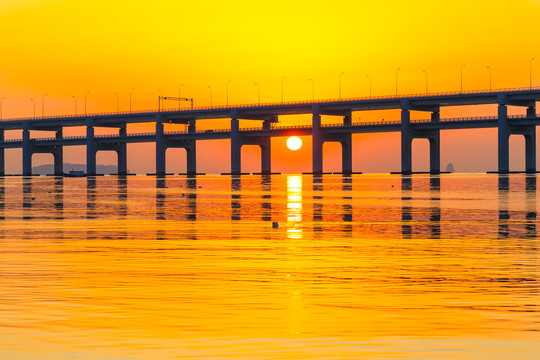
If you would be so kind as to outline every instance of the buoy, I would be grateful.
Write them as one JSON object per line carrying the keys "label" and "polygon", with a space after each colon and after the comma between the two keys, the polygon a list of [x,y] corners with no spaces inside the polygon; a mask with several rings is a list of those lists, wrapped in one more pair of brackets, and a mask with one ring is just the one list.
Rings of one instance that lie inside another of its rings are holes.
{"label": "buoy", "polygon": [[277,222],[273,222],[272,225],[274,229],[277,229],[279,227],[279,223]]}

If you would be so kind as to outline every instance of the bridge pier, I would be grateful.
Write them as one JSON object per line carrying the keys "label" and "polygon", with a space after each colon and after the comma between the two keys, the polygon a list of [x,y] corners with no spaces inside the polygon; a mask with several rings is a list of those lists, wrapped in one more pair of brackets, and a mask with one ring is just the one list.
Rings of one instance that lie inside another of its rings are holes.
{"label": "bridge pier", "polygon": [[[196,162],[196,140],[170,141],[165,138],[164,130],[163,117],[160,113],[156,117],[156,129],[155,133],[156,151],[156,175],[166,175],[166,152],[168,148],[183,148],[186,150],[187,162],[186,170],[188,175],[193,175],[197,173]],[[188,133],[195,133],[196,131],[195,119],[189,121]]]}
{"label": "bridge pier", "polygon": [[[62,176],[64,174],[63,167],[63,146],[58,146],[54,149],[53,153],[54,159],[54,175],[58,176]],[[56,131],[56,140],[62,140],[63,138],[63,133],[62,129]]]}
{"label": "bridge pier", "polygon": [[236,175],[241,174],[241,153],[242,141],[239,129],[239,121],[237,117],[238,116],[236,112],[231,113],[231,174]]}
{"label": "bridge pier", "polygon": [[97,151],[94,136],[94,120],[91,118],[87,118],[86,123],[87,128],[86,131],[86,155],[87,161],[86,165],[87,169],[86,174],[89,176],[96,176],[96,153]]}
{"label": "bridge pier", "polygon": [[32,156],[33,154],[32,149],[32,145],[30,141],[30,127],[28,121],[24,121],[23,124],[22,140],[23,142],[22,146],[23,168],[23,176],[28,176],[32,175]]}
{"label": "bridge pier", "polygon": [[[126,175],[127,173],[127,145],[125,142],[121,142],[117,144],[117,149],[116,151],[118,156],[118,160],[117,171],[118,175]],[[127,133],[126,124],[123,125],[123,126],[119,128],[119,136],[122,137],[126,137]]]}
{"label": "bridge pier", "polygon": [[[5,174],[5,148],[1,147],[3,148],[0,148],[0,176],[4,176]],[[4,130],[2,129],[0,129],[0,142],[4,142]]]}
{"label": "bridge pier", "polygon": [[156,145],[156,171],[155,171],[157,175],[164,175],[166,166],[166,150],[164,134],[163,116],[159,113],[156,117],[155,143]]}
{"label": "bridge pier", "polygon": [[[268,175],[266,174],[271,174],[271,136],[244,137],[240,134],[239,123],[238,119],[239,115],[237,111],[233,110],[231,113],[231,175],[241,175],[241,150],[243,145],[256,145],[260,147],[261,151],[261,174]],[[264,120],[263,125],[263,129],[270,129],[271,121],[267,120]]]}
{"label": "bridge pier", "polygon": [[440,114],[438,108],[411,108],[409,100],[403,99],[401,106],[401,173],[406,175],[412,173],[412,143],[415,138],[425,138],[429,140],[430,158],[430,174],[440,174],[440,130],[436,129],[432,130],[416,130],[412,128],[410,120],[410,110],[425,111],[431,111],[431,122],[435,123],[440,121]]}
{"label": "bridge pier", "polygon": [[[323,146],[325,142],[338,142],[341,144],[342,154],[342,167],[341,169],[343,174],[352,174],[352,134],[347,132],[334,134],[329,134],[324,131],[321,124],[321,116],[319,113],[320,110],[318,106],[313,106],[312,117],[313,115],[312,128],[312,141],[313,147],[312,151],[313,161],[313,174],[323,174]],[[352,126],[351,114],[350,112],[343,116],[343,126]]]}
{"label": "bridge pier", "polygon": [[320,107],[315,104],[312,109],[312,170],[313,174],[322,174],[323,170],[323,152],[322,150],[324,142],[324,135],[323,130],[321,126],[321,122]]}
{"label": "bridge pier", "polygon": [[530,101],[520,102],[511,102],[506,94],[498,94],[498,173],[509,173],[509,139],[511,135],[523,135],[525,139],[525,171],[528,173],[536,173],[536,125],[520,126],[514,126],[509,123],[507,105],[522,106],[527,106],[527,117],[536,117],[536,112],[535,103]]}

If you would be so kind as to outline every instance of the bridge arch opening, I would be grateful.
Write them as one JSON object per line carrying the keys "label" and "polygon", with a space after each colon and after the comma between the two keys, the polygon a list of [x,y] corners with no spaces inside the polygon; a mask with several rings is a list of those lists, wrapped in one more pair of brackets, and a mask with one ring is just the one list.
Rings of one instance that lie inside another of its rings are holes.
{"label": "bridge arch opening", "polygon": [[54,174],[54,158],[53,154],[47,153],[36,153],[32,155],[32,174],[39,175],[50,175]]}
{"label": "bridge arch opening", "polygon": [[323,145],[323,172],[339,172],[343,171],[342,166],[342,146],[340,142],[325,142]]}
{"label": "bridge arch opening", "polygon": [[257,145],[243,145],[241,149],[241,157],[242,161],[241,166],[241,171],[244,172],[256,173],[260,173],[262,168],[261,159],[262,149],[261,151],[261,146]]}
{"label": "bridge arch opening", "polygon": [[101,150],[96,153],[96,174],[118,174],[118,161],[119,159],[116,151],[112,150]]}
{"label": "bridge arch opening", "polygon": [[4,151],[4,159],[5,163],[4,164],[5,174],[22,174],[22,148],[6,148]]}
{"label": "bridge arch opening", "polygon": [[525,136],[518,134],[512,134],[509,139],[509,171],[525,171],[525,160],[526,156],[525,145]]}
{"label": "bridge arch opening", "polygon": [[415,138],[412,142],[412,172],[430,172],[430,143],[428,139],[422,138]]}
{"label": "bridge arch opening", "polygon": [[166,173],[187,173],[187,150],[184,148],[168,148],[165,153],[166,163],[165,161],[166,167]]}

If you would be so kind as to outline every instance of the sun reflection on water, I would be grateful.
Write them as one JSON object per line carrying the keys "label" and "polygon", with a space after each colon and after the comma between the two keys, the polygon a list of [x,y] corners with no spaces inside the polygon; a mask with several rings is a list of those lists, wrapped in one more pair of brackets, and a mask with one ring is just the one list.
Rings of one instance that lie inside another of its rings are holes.
{"label": "sun reflection on water", "polygon": [[288,225],[287,236],[290,239],[302,239],[302,226],[301,228],[302,220],[302,177],[298,175],[287,176],[287,227]]}

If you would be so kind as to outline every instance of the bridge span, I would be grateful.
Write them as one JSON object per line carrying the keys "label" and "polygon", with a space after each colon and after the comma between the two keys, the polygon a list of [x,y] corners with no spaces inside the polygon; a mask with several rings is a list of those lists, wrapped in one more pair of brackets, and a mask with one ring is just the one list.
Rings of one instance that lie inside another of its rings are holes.
{"label": "bridge span", "polygon": [[[540,87],[501,90],[381,97],[264,104],[260,105],[243,105],[155,111],[143,111],[31,118],[8,119],[0,122],[0,176],[5,174],[5,149],[22,148],[23,157],[23,175],[31,175],[33,153],[51,153],[54,157],[55,175],[63,175],[63,146],[86,145],[87,161],[87,175],[96,175],[96,153],[101,150],[117,151],[118,157],[118,174],[127,173],[127,143],[154,142],[156,147],[156,174],[166,174],[165,153],[168,148],[185,148],[187,155],[187,174],[197,174],[196,145],[198,140],[231,139],[231,174],[241,174],[241,146],[246,145],[257,145],[261,147],[261,174],[271,173],[271,138],[278,136],[312,136],[313,174],[323,173],[322,149],[324,142],[339,142],[342,147],[342,173],[352,173],[352,133],[401,132],[401,173],[410,174],[412,170],[412,141],[416,138],[428,138],[430,145],[430,172],[436,174],[440,172],[440,130],[456,129],[498,128],[498,171],[506,174],[509,170],[509,137],[513,134],[523,135],[525,139],[526,172],[536,172],[536,126],[540,124],[540,119],[536,113],[536,103],[540,98]],[[499,107],[496,117],[440,118],[440,107],[495,104]],[[352,123],[351,112],[396,109],[402,111],[400,120],[390,121]],[[312,123],[308,126],[278,126],[279,115],[312,114]],[[197,131],[197,119],[223,119],[230,122],[230,129]],[[155,131],[150,133],[127,133],[127,125],[136,123],[155,123]],[[86,136],[63,136],[64,127],[86,127]],[[321,115],[341,116],[344,120],[338,124],[321,124]],[[187,130],[178,132],[164,132],[164,124],[187,124]],[[95,127],[118,128],[118,135],[95,135]],[[508,106],[526,107],[526,115],[508,116]],[[426,112],[430,114],[430,120],[411,120],[411,111]],[[239,128],[239,120],[252,120],[262,123],[256,128]],[[37,138],[31,136],[32,131],[55,131],[55,137]],[[5,140],[5,133],[9,130],[22,130],[22,138]]]}

